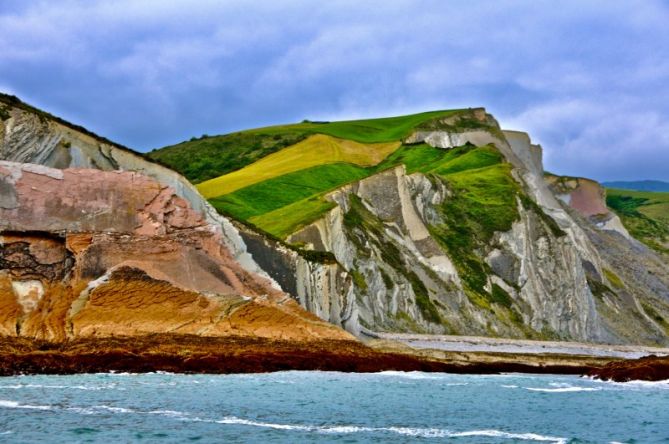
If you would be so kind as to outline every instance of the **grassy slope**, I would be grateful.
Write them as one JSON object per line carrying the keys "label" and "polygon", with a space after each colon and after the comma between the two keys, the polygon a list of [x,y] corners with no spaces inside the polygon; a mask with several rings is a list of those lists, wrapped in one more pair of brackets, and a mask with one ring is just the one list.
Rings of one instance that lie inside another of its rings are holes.
{"label": "grassy slope", "polygon": [[319,123],[308,122],[296,124],[267,127],[212,137],[203,137],[153,151],[147,154],[149,158],[178,171],[195,184],[235,171],[264,157],[303,140],[312,134],[324,134],[339,138],[352,140],[362,143],[381,143],[401,140],[409,135],[414,128],[423,125],[436,118],[451,116],[463,110],[445,110],[396,117],[350,121]]}
{"label": "grassy slope", "polygon": [[614,189],[607,189],[607,205],[615,211],[621,218],[623,223],[633,236],[660,252],[669,254],[669,192],[659,192],[637,191]]}
{"label": "grassy slope", "polygon": [[[315,220],[334,206],[323,198],[324,194],[347,183],[358,180],[399,164],[405,164],[409,173],[419,171],[426,174],[433,174],[448,181],[450,185],[460,191],[463,198],[461,203],[473,217],[481,219],[478,223],[487,228],[486,234],[501,227],[507,229],[507,225],[498,221],[508,219],[497,214],[511,207],[515,218],[514,187],[511,191],[498,185],[502,181],[504,185],[515,184],[509,175],[507,164],[502,164],[502,157],[494,147],[488,146],[482,147],[464,146],[449,150],[436,149],[423,144],[412,146],[403,146],[376,167],[363,168],[343,163],[318,166],[289,174],[263,182],[211,200],[212,204],[220,211],[249,222],[278,237],[283,238]],[[474,231],[483,233],[478,225]],[[491,228],[485,222],[490,220]]]}
{"label": "grassy slope", "polygon": [[335,163],[316,166],[291,173],[246,187],[229,194],[209,199],[218,211],[249,222],[279,238],[284,238],[298,229],[312,222],[334,206],[323,199],[324,194],[348,183],[367,177],[385,169],[404,163],[413,173],[421,166],[438,165],[443,161],[457,156],[458,150],[446,151],[422,144],[411,146],[404,146],[394,152],[378,165],[366,168],[346,163]]}
{"label": "grassy slope", "polygon": [[392,142],[364,144],[323,135],[314,135],[301,142],[275,153],[271,154],[244,168],[202,183],[196,187],[207,199],[231,193],[242,188],[280,176],[327,163],[346,162],[364,166],[376,165],[400,146],[400,142]]}
{"label": "grassy slope", "polygon": [[313,196],[367,176],[370,171],[366,168],[346,163],[332,163],[334,164],[319,165],[270,179],[241,189],[226,195],[210,199],[215,208],[236,218],[246,220],[278,209]]}

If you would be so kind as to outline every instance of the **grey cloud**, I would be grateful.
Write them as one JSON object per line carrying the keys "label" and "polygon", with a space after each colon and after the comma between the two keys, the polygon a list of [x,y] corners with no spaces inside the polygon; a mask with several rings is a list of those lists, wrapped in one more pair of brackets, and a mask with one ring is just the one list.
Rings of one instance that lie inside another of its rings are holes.
{"label": "grey cloud", "polygon": [[381,2],[334,0],[329,2],[295,1],[112,1],[23,2],[10,0],[0,3],[0,88],[137,149],[150,149],[204,133],[215,134],[244,128],[311,118],[330,119],[394,115],[446,107],[485,106],[506,126],[529,131],[545,147],[547,167],[555,172],[605,179],[659,178],[669,180],[669,129],[669,8],[662,1],[564,1],[557,7],[553,1],[447,2],[435,0]]}

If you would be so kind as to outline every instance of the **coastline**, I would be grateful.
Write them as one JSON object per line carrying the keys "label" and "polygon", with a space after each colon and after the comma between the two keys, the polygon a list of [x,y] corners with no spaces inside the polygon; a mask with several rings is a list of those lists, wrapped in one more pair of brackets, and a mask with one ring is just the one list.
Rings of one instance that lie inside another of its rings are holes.
{"label": "coastline", "polygon": [[664,356],[669,356],[669,347],[658,347],[638,345],[603,344],[566,341],[544,341],[471,336],[436,335],[407,334],[366,332],[365,334],[374,339],[398,342],[417,349],[430,349],[454,352],[484,352],[518,354],[545,354],[591,356],[614,358],[634,359],[649,355]]}
{"label": "coastline", "polygon": [[50,342],[17,337],[0,337],[0,376],[35,374],[56,375],[90,373],[123,372],[136,373],[163,372],[191,374],[202,373],[212,374],[261,373],[288,370],[312,370],[366,373],[385,371],[410,371],[466,374],[531,373],[593,376],[620,381],[634,379],[657,380],[669,378],[669,357],[646,357],[639,359],[622,359],[618,357],[581,354],[538,353],[534,352],[518,353],[482,351],[454,351],[411,347],[401,342],[379,339],[362,342],[351,340],[320,340],[300,341],[278,340],[244,336],[234,337],[205,337],[192,335],[154,334],[145,336],[125,337],[81,338],[63,342]]}

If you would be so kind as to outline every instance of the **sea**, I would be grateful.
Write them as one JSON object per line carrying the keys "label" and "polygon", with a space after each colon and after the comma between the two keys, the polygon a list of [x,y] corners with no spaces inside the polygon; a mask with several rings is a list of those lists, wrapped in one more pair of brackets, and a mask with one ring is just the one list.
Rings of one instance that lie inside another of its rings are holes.
{"label": "sea", "polygon": [[463,375],[409,372],[386,372],[367,374],[289,371],[263,374],[217,375],[147,374],[97,374],[62,376],[23,376],[0,378],[0,443],[185,443],[189,442],[216,443],[407,443],[411,442],[488,443],[669,443],[669,382],[604,382],[573,376],[512,374],[492,375]]}

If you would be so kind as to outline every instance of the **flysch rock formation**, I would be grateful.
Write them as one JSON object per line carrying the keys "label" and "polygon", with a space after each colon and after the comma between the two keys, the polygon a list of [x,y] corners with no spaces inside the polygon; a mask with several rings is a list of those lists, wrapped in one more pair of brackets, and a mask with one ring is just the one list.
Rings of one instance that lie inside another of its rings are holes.
{"label": "flysch rock formation", "polygon": [[[438,207],[451,198],[448,184],[420,173],[408,174],[401,166],[333,191],[329,197],[338,205],[325,216],[287,239],[331,256],[307,254],[221,216],[178,173],[146,160],[141,155],[19,106],[4,104],[0,127],[0,159],[52,167],[50,175],[67,177],[81,173],[76,168],[93,168],[114,174],[116,170],[135,172],[137,180],[154,180],[163,194],[158,201],[173,209],[155,216],[132,203],[136,215],[122,223],[89,202],[90,215],[75,222],[86,228],[89,220],[133,228],[131,234],[110,230],[69,233],[52,229],[74,219],[57,212],[53,227],[34,226],[31,232],[21,231],[24,241],[14,242],[17,232],[3,232],[3,253],[12,244],[31,265],[17,268],[43,271],[24,275],[2,264],[3,313],[15,313],[2,323],[7,332],[52,337],[113,331],[109,326],[94,327],[93,319],[119,319],[89,301],[108,300],[114,293],[108,285],[128,285],[121,288],[178,288],[178,300],[207,301],[229,314],[237,302],[250,297],[252,303],[299,310],[278,291],[279,286],[313,314],[358,335],[391,332],[442,333],[623,343],[668,344],[669,280],[666,269],[649,250],[629,236],[613,213],[599,213],[603,196],[588,190],[558,190],[544,179],[540,147],[532,144],[527,133],[501,130],[496,121],[481,108],[471,111],[481,124],[467,131],[449,131],[449,120],[413,132],[404,143],[424,142],[446,150],[467,143],[478,145],[493,144],[513,167],[512,174],[529,200],[518,203],[518,217],[509,231],[496,233],[490,243],[474,252],[486,268],[486,290],[501,288],[510,298],[509,306],[481,305],[468,294],[452,257],[434,238],[431,229],[444,222]],[[223,331],[224,321],[205,326],[195,320],[171,325],[164,299],[156,305],[156,328],[179,331]],[[0,209],[11,212],[16,204],[14,178],[0,181]],[[319,331],[324,326],[300,311],[294,324]],[[233,271],[220,280],[210,262]],[[351,225],[351,209],[364,219],[365,227]],[[140,331],[142,322],[127,321],[127,331]],[[44,253],[42,245],[57,245],[61,253]],[[322,335],[340,337],[340,330],[322,330]],[[153,249],[156,235],[167,243]],[[275,326],[272,334],[292,334]],[[242,292],[231,277],[235,276],[244,284]],[[29,198],[43,203],[49,200],[36,195]],[[184,319],[196,312],[184,307]],[[597,214],[580,213],[582,208],[593,209]],[[256,322],[247,322],[245,331],[251,331]],[[45,297],[63,291],[64,298]],[[65,275],[68,285],[56,285]]]}
{"label": "flysch rock formation", "polygon": [[56,169],[37,165],[0,161],[0,334],[56,341],[84,337],[132,336],[154,333],[195,334],[201,336],[248,336],[302,341],[316,339],[353,339],[349,334],[305,311],[289,296],[275,289],[270,280],[242,268],[221,240],[222,234],[172,188],[135,172],[105,171],[90,169]]}
{"label": "flysch rock formation", "polygon": [[[528,134],[515,131],[502,131],[491,116],[483,114],[479,118],[491,123],[492,129],[450,133],[443,131],[417,131],[404,142],[424,142],[446,150],[465,143],[479,145],[494,144],[513,167],[512,174],[534,205],[518,203],[519,216],[510,231],[497,233],[487,247],[475,253],[489,266],[486,288],[498,286],[511,296],[512,304],[508,311],[494,304],[483,308],[469,297],[451,257],[430,235],[431,229],[441,223],[438,206],[449,197],[448,185],[420,173],[407,174],[401,166],[341,188],[328,196],[338,205],[324,217],[290,236],[288,241],[303,244],[316,250],[332,252],[341,266],[359,282],[346,292],[339,291],[341,311],[352,314],[343,325],[354,333],[413,331],[417,332],[567,339],[593,342],[667,344],[669,332],[664,320],[669,318],[669,273],[655,254],[630,237],[615,214],[607,210],[601,187],[592,181],[562,184],[570,190],[556,189],[552,180],[544,181],[541,146],[531,144]],[[346,216],[355,202],[367,219],[364,229],[346,226]],[[622,259],[625,255],[634,265],[625,264]],[[432,307],[426,310],[426,298]]]}

